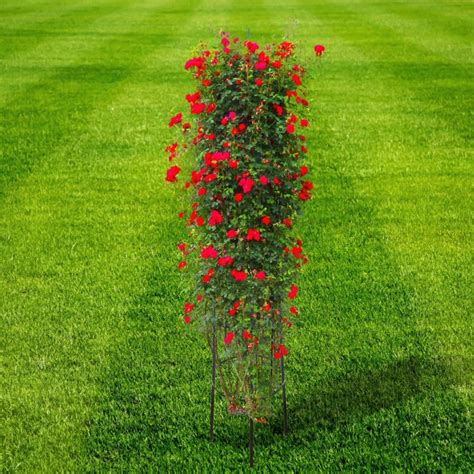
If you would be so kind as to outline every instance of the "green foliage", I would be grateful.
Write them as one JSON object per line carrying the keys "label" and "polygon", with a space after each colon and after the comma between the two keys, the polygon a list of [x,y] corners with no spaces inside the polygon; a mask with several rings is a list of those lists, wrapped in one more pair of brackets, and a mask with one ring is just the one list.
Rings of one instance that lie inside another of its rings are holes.
{"label": "green foliage", "polygon": [[[222,49],[211,51],[204,46],[185,64],[185,68],[193,71],[199,90],[185,96],[195,117],[195,134],[191,134],[189,122],[182,123],[182,132],[187,141],[180,145],[176,142],[168,147],[170,161],[176,162],[179,149],[192,150],[197,162],[185,187],[194,187],[193,200],[187,223],[190,228],[191,245],[178,244],[185,257],[197,253],[198,264],[196,285],[197,303],[185,303],[185,321],[189,323],[197,313],[211,350],[216,353],[220,383],[232,413],[245,413],[254,420],[263,421],[272,414],[272,399],[278,388],[279,359],[287,355],[283,328],[290,327],[298,309],[288,303],[296,297],[295,273],[308,259],[303,253],[301,240],[289,234],[295,218],[301,210],[301,203],[308,200],[313,186],[306,176],[308,169],[302,160],[307,150],[303,133],[310,121],[295,115],[296,106],[307,107],[308,103],[299,89],[306,70],[294,60],[294,44],[287,41],[262,47],[251,41],[243,41],[222,34]],[[167,181],[176,182],[180,167],[174,163],[167,172]],[[181,124],[184,118],[181,112],[170,119],[169,127]]]}

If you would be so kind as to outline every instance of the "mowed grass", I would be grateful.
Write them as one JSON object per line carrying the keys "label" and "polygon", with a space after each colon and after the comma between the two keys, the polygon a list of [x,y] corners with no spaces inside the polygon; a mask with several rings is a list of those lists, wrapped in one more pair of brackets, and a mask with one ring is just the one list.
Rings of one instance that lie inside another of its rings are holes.
{"label": "mowed grass", "polygon": [[16,1],[4,0],[0,7],[0,155],[1,467],[6,472],[113,471],[142,472],[247,470],[246,419],[230,417],[220,396],[216,416],[216,442],[207,441],[210,355],[203,339],[182,324],[181,309],[191,278],[178,273],[175,245],[185,234],[177,215],[187,204],[179,192],[162,179],[168,163],[162,149],[173,140],[166,121],[182,107],[184,94],[194,87],[182,66],[199,40],[214,41],[220,28],[261,43],[279,40],[289,31],[307,57],[315,43],[325,44],[328,53],[320,65],[311,64],[310,163],[317,190],[297,225],[311,259],[300,278],[301,325],[290,333],[287,372],[290,435],[281,436],[279,402],[276,418],[256,431],[256,469],[274,472],[355,471],[473,471],[472,196],[472,35],[474,7],[470,2],[431,1],[409,2],[278,0]]}

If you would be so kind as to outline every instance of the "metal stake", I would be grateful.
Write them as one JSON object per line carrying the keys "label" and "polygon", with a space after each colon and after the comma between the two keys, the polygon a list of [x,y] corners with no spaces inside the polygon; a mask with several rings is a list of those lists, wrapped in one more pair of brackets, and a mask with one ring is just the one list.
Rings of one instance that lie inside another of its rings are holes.
{"label": "metal stake", "polygon": [[254,422],[252,418],[249,418],[249,461],[250,467],[254,467]]}
{"label": "metal stake", "polygon": [[287,436],[288,430],[288,418],[287,409],[286,388],[285,374],[284,367],[284,357],[281,357],[280,362],[281,369],[282,387],[283,410],[283,414],[284,418],[283,423],[283,434]]}
{"label": "metal stake", "polygon": [[216,326],[214,321],[213,325],[212,344],[212,370],[211,383],[210,406],[210,440],[213,441],[214,439],[214,417],[215,395],[215,390],[216,368]]}

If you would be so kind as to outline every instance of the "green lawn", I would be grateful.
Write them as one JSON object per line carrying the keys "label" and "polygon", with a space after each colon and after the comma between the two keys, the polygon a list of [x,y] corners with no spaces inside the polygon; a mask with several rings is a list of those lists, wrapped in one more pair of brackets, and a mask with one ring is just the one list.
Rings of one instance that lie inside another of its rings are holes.
{"label": "green lawn", "polygon": [[311,90],[310,160],[316,191],[298,225],[311,259],[300,278],[302,326],[291,331],[287,368],[290,435],[282,438],[278,416],[267,426],[258,426],[256,464],[272,472],[355,471],[473,471],[473,444],[472,217],[473,3],[468,1],[208,0],[94,0],[66,1],[2,0],[0,9],[0,274],[1,347],[0,470],[16,472],[104,471],[153,472],[246,469],[246,419],[228,416],[221,396],[216,409],[216,442],[207,442],[210,356],[203,339],[182,324],[181,307],[190,281],[176,270],[178,255],[174,244],[185,235],[176,215],[184,207],[179,191],[163,182],[168,162],[162,149],[173,139],[166,123],[194,86],[182,66],[200,40],[213,41],[220,28],[261,43],[278,39],[290,31],[305,56],[316,42],[326,45],[327,55],[314,71]]}

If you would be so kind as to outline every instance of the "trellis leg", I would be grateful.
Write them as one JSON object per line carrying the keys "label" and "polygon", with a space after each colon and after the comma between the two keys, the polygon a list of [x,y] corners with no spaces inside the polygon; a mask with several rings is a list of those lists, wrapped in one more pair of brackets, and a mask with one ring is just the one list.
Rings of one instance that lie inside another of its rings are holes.
{"label": "trellis leg", "polygon": [[283,424],[283,434],[287,436],[288,430],[288,418],[287,409],[286,388],[285,374],[284,367],[284,357],[281,357],[280,362],[281,369],[282,389],[283,411],[283,417],[284,415]]}
{"label": "trellis leg", "polygon": [[254,420],[251,418],[249,418],[249,461],[250,467],[254,467]]}
{"label": "trellis leg", "polygon": [[213,441],[214,439],[214,424],[215,390],[216,368],[216,325],[214,320],[213,324],[212,345],[211,351],[212,349],[212,368],[211,383],[210,406],[210,440]]}

